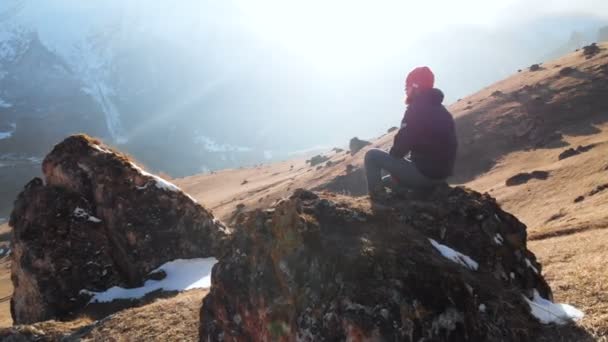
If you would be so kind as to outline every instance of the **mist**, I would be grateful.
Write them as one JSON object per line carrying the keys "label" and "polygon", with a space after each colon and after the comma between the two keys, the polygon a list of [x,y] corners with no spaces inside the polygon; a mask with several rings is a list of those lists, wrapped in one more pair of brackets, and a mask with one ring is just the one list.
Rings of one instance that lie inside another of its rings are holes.
{"label": "mist", "polygon": [[[227,150],[258,151],[255,157],[221,157],[232,160],[228,166],[244,165],[266,160],[270,154],[273,159],[283,159],[299,151],[319,147],[345,146],[351,137],[369,138],[380,135],[400,122],[404,108],[403,82],[408,71],[419,65],[428,65],[436,72],[436,86],[443,90],[448,104],[533,64],[575,49],[570,39],[574,31],[583,39],[574,45],[595,41],[600,27],[608,25],[608,4],[604,1],[502,1],[430,1],[423,4],[398,1],[365,2],[361,1],[306,2],[267,0],[257,1],[129,1],[79,2],[64,0],[43,4],[31,1],[9,1],[3,4],[4,14],[17,10],[24,21],[35,27],[43,44],[66,60],[74,60],[80,73],[114,86],[104,97],[112,100],[117,112],[108,124],[108,136],[120,144],[125,141],[137,142],[139,148],[125,147],[152,165],[160,164],[161,157],[149,151],[171,145],[177,149],[196,149],[192,139],[210,140]],[[164,171],[180,175],[194,173],[192,167],[185,170],[159,166]],[[218,169],[228,164],[208,162],[200,169]],[[94,57],[82,64],[81,50]]]}

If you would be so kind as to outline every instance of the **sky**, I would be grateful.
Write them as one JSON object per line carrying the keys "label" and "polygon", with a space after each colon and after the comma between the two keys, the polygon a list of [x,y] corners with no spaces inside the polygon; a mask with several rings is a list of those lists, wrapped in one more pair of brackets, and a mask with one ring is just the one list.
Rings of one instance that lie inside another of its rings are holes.
{"label": "sky", "polygon": [[[312,0],[305,1],[285,0],[106,0],[102,1],[52,0],[42,2],[31,0],[2,0],[0,10],[28,6],[27,17],[39,30],[41,38],[60,49],[102,27],[107,27],[115,44],[140,51],[142,62],[154,54],[167,64],[154,72],[175,74],[175,84],[189,84],[188,89],[155,107],[158,112],[149,114],[149,123],[127,133],[134,137],[154,125],[162,127],[179,115],[198,115],[200,131],[210,124],[217,128],[211,138],[221,144],[250,147],[250,142],[271,149],[277,140],[285,142],[286,153],[318,146],[345,144],[352,135],[367,138],[382,134],[388,127],[398,125],[403,112],[403,81],[408,71],[419,65],[429,65],[436,73],[437,84],[446,94],[446,103],[452,102],[548,56],[568,40],[574,29],[592,36],[600,25],[608,25],[608,0],[512,0],[500,1],[474,0],[380,1]],[[85,68],[103,67],[103,59],[92,58]]]}

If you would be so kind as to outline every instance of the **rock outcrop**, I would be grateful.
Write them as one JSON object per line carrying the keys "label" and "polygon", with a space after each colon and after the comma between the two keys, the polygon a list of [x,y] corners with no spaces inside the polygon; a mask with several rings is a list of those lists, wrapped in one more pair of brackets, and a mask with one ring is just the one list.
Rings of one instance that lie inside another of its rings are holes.
{"label": "rock outcrop", "polygon": [[541,324],[531,316],[526,298],[537,296],[552,299],[551,291],[541,274],[541,267],[526,246],[526,227],[513,216],[501,210],[493,198],[466,189],[441,186],[422,200],[419,194],[403,194],[388,201],[380,212],[370,210],[367,200],[339,196],[323,197],[305,190],[297,190],[292,197],[265,211],[255,211],[241,217],[237,223],[230,247],[212,270],[212,286],[201,307],[200,341],[345,341],[499,341],[532,340]]}
{"label": "rock outcrop", "polygon": [[371,142],[364,140],[357,138],[359,137],[354,137],[350,140],[349,144],[349,148],[351,155],[355,154],[366,146],[371,145]]}
{"label": "rock outcrop", "polygon": [[217,256],[222,247],[227,233],[226,228],[207,210],[171,183],[145,172],[125,156],[84,135],[70,136],[55,147],[42,164],[45,182],[37,178],[29,182],[17,199],[10,220],[13,231],[12,239],[13,249],[12,278],[14,293],[11,302],[11,313],[16,324],[30,323],[53,318],[61,319],[68,317],[86,304],[89,298],[82,290],[102,291],[113,286],[134,287],[142,285],[148,273],[164,263],[175,259]]}

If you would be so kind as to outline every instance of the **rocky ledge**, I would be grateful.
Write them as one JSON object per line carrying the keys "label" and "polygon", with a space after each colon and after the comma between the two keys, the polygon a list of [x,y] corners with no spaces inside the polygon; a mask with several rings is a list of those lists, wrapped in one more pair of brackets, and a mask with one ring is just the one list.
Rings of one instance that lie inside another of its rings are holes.
{"label": "rocky ledge", "polygon": [[544,299],[552,300],[551,290],[542,276],[542,268],[526,245],[526,226],[510,214],[501,210],[493,198],[464,188],[451,188],[446,185],[438,188],[424,199],[414,194],[405,194],[388,200],[380,212],[371,210],[366,199],[356,199],[334,195],[320,195],[302,190],[268,210],[260,210],[243,215],[238,219],[229,247],[213,269],[211,292],[204,298],[200,318],[200,341],[207,341],[457,341],[500,341],[535,340],[542,323],[532,314],[531,307]]}
{"label": "rocky ledge", "polygon": [[14,293],[11,302],[11,313],[15,324],[25,324],[50,319],[66,319],[89,303],[89,291],[102,291],[114,286],[137,287],[143,284],[149,272],[169,261],[182,258],[188,259],[215,256],[219,254],[227,235],[227,229],[207,210],[174,185],[144,171],[126,156],[112,150],[98,141],[83,135],[70,136],[55,147],[42,164],[44,180],[37,178],[29,182],[17,199],[11,216],[13,255],[11,278],[14,286]]}

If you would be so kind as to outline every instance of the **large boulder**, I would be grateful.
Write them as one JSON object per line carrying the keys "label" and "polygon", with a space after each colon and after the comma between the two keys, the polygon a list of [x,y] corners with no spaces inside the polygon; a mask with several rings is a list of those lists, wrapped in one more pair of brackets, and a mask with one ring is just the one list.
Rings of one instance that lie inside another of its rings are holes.
{"label": "large boulder", "polygon": [[531,314],[527,298],[552,298],[551,290],[541,275],[541,266],[526,246],[526,227],[513,216],[500,209],[493,198],[464,188],[450,188],[446,184],[424,198],[419,194],[403,194],[372,210],[365,198],[356,199],[328,194],[322,195],[300,190],[271,209],[244,214],[235,227],[232,244],[213,269],[211,292],[204,298],[201,310],[200,337],[201,341],[440,341],[497,341],[534,340],[540,324]]}
{"label": "large boulder", "polygon": [[87,290],[100,291],[114,286],[135,287],[143,284],[149,272],[174,259],[207,257],[219,255],[228,231],[211,213],[171,183],[145,172],[127,157],[110,149],[99,142],[83,135],[76,135],[68,138],[56,146],[43,162],[45,182],[37,178],[31,181],[17,198],[10,220],[13,248],[12,279],[14,290],[11,302],[11,313],[16,324],[30,323],[53,318],[65,319],[88,303]]}

